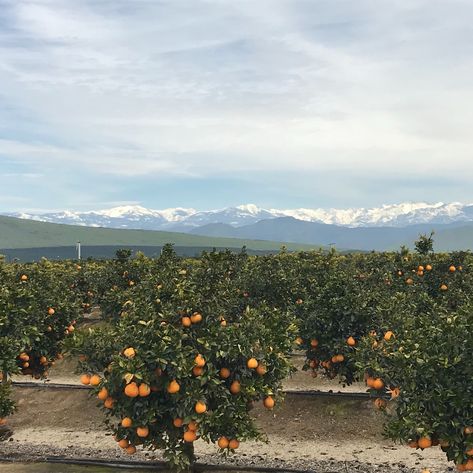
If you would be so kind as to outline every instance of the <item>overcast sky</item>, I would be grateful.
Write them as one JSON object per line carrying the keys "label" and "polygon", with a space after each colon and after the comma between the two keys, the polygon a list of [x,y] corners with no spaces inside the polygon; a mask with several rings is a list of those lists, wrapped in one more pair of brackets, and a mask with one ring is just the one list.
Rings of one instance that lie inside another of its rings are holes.
{"label": "overcast sky", "polygon": [[184,206],[205,209],[252,202],[268,208],[369,206],[406,201],[473,201],[473,1],[469,0],[256,0],[33,0],[0,0],[0,210],[97,209],[134,202],[153,208]]}

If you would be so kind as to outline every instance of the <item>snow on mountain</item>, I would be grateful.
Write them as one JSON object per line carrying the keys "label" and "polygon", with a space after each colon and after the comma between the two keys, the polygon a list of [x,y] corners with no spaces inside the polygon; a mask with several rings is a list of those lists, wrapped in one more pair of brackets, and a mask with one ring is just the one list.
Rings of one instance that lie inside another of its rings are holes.
{"label": "snow on mountain", "polygon": [[154,210],[136,205],[122,206],[104,210],[81,212],[65,211],[39,214],[33,213],[11,213],[6,215],[49,222],[100,227],[187,231],[200,226],[215,223],[228,224],[237,227],[254,223],[266,219],[289,216],[300,220],[351,227],[372,227],[389,226],[402,227],[415,224],[428,223],[443,224],[457,222],[473,222],[473,204],[451,203],[420,203],[406,203],[387,205],[375,208],[326,209],[312,209],[302,208],[290,210],[264,209],[252,204],[207,211],[199,211],[189,208],[171,208],[163,210]]}

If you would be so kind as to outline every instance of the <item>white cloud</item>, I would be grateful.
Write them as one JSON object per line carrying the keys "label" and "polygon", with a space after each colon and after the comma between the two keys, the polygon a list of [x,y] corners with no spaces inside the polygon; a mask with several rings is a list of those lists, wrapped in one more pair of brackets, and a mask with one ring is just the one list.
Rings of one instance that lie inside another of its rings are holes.
{"label": "white cloud", "polygon": [[[470,152],[473,142],[470,133],[473,65],[470,53],[471,35],[469,22],[473,9],[469,1],[435,2],[406,0],[397,2],[293,1],[277,0],[252,2],[200,1],[111,1],[33,0],[5,3],[2,24],[9,26],[0,33],[0,99],[27,113],[49,133],[41,142],[14,136],[0,143],[0,156],[50,166],[94,167],[96,173],[118,175],[208,175],[263,171],[269,167],[277,171],[300,169],[305,172],[332,169],[395,173],[405,166],[420,175],[428,163],[430,172],[473,174]],[[8,111],[0,111],[0,117],[8,118]]]}

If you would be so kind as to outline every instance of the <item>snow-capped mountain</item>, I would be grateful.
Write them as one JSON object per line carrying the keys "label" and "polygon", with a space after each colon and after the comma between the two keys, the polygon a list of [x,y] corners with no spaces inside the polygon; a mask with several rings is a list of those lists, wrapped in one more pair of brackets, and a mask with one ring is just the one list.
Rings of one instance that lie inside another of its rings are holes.
{"label": "snow-capped mountain", "polygon": [[436,224],[445,224],[457,222],[473,222],[473,204],[451,203],[402,203],[372,208],[325,209],[310,209],[302,208],[290,210],[264,209],[251,204],[214,210],[200,211],[189,208],[173,208],[162,210],[153,210],[135,205],[116,207],[107,210],[80,212],[67,211],[50,213],[10,213],[5,215],[54,223],[60,223],[99,227],[145,229],[177,231],[188,231],[206,225],[220,223],[238,227],[269,219],[289,216],[299,220],[350,227],[403,227],[411,225],[427,223]]}

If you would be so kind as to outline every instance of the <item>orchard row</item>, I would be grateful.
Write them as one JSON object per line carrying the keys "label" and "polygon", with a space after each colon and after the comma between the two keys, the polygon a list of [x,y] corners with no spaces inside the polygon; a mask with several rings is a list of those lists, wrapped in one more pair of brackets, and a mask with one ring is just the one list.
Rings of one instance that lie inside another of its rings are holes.
{"label": "orchard row", "polygon": [[[237,449],[241,441],[264,438],[252,420],[251,408],[259,401],[270,410],[281,400],[281,383],[293,371],[289,356],[296,347],[306,352],[306,368],[314,376],[327,376],[348,383],[362,379],[376,396],[375,407],[386,411],[386,434],[391,438],[421,449],[439,446],[461,471],[473,470],[473,362],[473,257],[468,253],[441,254],[400,252],[341,255],[335,252],[285,253],[257,257],[227,252],[204,253],[199,259],[179,259],[168,246],[159,258],[131,257],[124,251],[118,253],[116,260],[30,264],[0,265],[0,367],[5,381],[17,372],[42,377],[65,349],[78,356],[82,382],[93,386],[107,416],[107,423],[121,448],[132,454],[139,447],[162,450],[169,463],[182,470],[194,461],[193,442],[198,438],[215,443],[222,453]],[[81,313],[98,305],[105,322],[98,328],[80,329]],[[4,418],[15,409],[8,395],[9,383],[4,382],[0,392],[0,418]]]}

